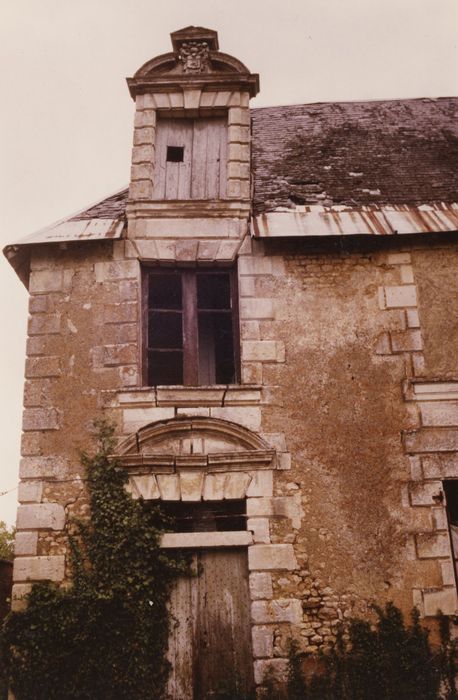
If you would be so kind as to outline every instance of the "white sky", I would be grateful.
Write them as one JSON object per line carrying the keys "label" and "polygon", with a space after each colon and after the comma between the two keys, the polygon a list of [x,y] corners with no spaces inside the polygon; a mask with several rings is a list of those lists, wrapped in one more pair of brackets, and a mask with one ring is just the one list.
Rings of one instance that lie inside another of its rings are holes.
{"label": "white sky", "polygon": [[[251,104],[257,106],[323,101],[458,95],[458,0],[215,0],[4,0],[0,0],[0,94],[4,103],[0,115],[0,241],[3,246],[81,208],[127,184],[129,176],[133,105],[124,80],[149,58],[171,50],[169,33],[191,24],[217,29],[221,50],[237,57],[261,77],[261,93]],[[0,317],[2,321],[0,414],[1,436],[0,492],[17,486],[26,320],[26,291],[3,258],[0,262]],[[0,497],[0,518],[14,524],[17,492]]]}

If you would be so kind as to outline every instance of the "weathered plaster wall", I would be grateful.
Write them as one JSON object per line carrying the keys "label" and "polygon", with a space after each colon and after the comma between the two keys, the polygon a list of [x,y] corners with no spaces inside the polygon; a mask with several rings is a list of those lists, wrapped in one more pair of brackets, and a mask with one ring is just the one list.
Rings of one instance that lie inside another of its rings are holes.
{"label": "weathered plaster wall", "polygon": [[[437,244],[427,248],[416,249],[413,253],[413,259],[419,294],[419,309],[421,318],[423,339],[425,344],[424,351],[427,375],[431,377],[458,377],[458,250],[453,243],[446,245]],[[446,342],[439,340],[446,338]]]}

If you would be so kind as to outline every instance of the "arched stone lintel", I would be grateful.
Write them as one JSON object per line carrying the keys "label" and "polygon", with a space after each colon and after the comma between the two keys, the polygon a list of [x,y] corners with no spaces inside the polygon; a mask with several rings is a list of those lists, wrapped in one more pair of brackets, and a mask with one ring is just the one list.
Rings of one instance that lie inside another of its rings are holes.
{"label": "arched stone lintel", "polygon": [[[197,458],[207,455],[208,459],[215,463],[229,459],[229,455],[225,458],[220,455],[231,453],[233,462],[243,461],[244,455],[237,459],[237,453],[268,453],[273,456],[273,452],[267,443],[257,434],[245,427],[235,423],[216,418],[196,417],[176,418],[145,425],[118,445],[117,453],[119,456],[128,455],[164,455],[187,456]],[[205,441],[211,448],[206,450]],[[259,454],[261,461],[263,457]]]}

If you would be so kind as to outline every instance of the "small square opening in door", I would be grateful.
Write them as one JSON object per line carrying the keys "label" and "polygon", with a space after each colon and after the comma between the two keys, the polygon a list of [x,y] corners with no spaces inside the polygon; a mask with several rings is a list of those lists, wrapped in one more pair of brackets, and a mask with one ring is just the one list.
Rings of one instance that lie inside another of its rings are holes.
{"label": "small square opening in door", "polygon": [[167,146],[167,162],[184,162],[184,147],[172,146]]}

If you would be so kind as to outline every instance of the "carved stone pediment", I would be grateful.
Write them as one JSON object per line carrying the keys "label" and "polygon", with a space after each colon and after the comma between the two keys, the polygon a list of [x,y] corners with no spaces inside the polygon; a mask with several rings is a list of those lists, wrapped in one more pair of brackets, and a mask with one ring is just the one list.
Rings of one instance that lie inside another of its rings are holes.
{"label": "carved stone pediment", "polygon": [[118,446],[117,455],[122,463],[128,468],[141,471],[145,469],[157,472],[172,472],[182,469],[197,469],[214,472],[228,470],[273,468],[275,453],[259,436],[242,426],[219,419],[195,417],[197,418],[174,419],[145,426]]}
{"label": "carved stone pediment", "polygon": [[161,91],[176,89],[178,85],[188,86],[196,82],[200,84],[215,87],[219,89],[227,89],[229,80],[232,86],[239,84],[242,89],[249,91],[252,97],[259,91],[259,76],[251,73],[243,63],[234,57],[219,51],[217,35],[215,31],[199,27],[188,27],[171,34],[173,51],[156,57],[148,61],[136,71],[133,77],[127,79],[130,91],[133,97],[140,93],[154,89]]}

